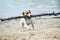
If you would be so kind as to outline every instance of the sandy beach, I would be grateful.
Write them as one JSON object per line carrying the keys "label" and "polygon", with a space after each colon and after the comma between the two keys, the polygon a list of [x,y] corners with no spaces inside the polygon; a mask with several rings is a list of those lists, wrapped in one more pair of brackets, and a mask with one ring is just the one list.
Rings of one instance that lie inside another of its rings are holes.
{"label": "sandy beach", "polygon": [[60,19],[54,19],[48,18],[50,19],[39,19],[34,21],[34,25],[35,29],[33,31],[31,27],[31,30],[23,31],[22,31],[21,27],[22,28],[20,23],[19,22],[15,23],[8,23],[0,24],[0,40],[60,40]]}

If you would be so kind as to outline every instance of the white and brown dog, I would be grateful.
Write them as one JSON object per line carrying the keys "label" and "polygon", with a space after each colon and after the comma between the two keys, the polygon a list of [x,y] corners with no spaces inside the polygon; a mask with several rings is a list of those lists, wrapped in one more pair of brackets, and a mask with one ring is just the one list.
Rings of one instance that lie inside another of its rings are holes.
{"label": "white and brown dog", "polygon": [[34,30],[34,26],[31,18],[29,14],[32,12],[29,10],[25,10],[24,12],[23,10],[22,16],[23,16],[25,17],[21,19],[20,22],[22,25],[22,29],[24,30],[25,29],[30,30],[30,25],[29,27],[30,23],[32,27]]}

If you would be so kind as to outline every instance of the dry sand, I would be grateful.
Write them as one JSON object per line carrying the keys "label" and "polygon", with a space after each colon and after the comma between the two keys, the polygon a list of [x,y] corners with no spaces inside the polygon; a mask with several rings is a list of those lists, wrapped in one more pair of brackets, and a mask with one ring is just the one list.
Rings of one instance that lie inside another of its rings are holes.
{"label": "dry sand", "polygon": [[18,22],[19,23],[10,23],[0,24],[0,40],[60,40],[60,19],[38,19],[40,20],[35,20],[34,23],[35,29],[33,30],[22,31],[21,26],[22,25]]}

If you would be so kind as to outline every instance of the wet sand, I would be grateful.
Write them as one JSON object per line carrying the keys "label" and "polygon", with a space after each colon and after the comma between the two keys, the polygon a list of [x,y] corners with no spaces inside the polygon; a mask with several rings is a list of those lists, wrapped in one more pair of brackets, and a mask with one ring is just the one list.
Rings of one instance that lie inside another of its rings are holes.
{"label": "wet sand", "polygon": [[35,20],[34,23],[35,29],[33,31],[32,29],[30,30],[22,31],[21,27],[22,28],[20,23],[19,22],[17,23],[9,23],[1,24],[0,27],[0,40],[60,40],[60,19],[38,19],[40,20]]}

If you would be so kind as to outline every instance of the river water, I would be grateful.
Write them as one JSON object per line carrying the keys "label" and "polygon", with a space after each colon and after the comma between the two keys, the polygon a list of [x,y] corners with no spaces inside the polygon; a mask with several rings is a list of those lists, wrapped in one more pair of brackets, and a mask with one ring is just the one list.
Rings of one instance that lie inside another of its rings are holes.
{"label": "river water", "polygon": [[25,9],[31,10],[31,14],[35,14],[48,13],[52,13],[53,11],[58,12],[60,12],[60,0],[0,0],[0,18],[10,17],[17,16],[22,15],[20,14],[24,11],[22,10],[27,10]]}

